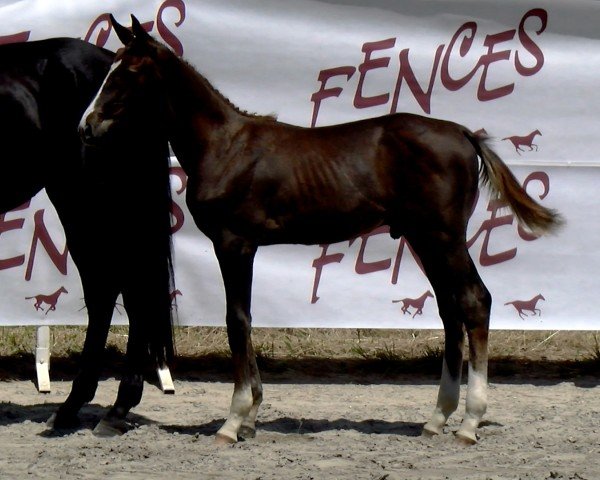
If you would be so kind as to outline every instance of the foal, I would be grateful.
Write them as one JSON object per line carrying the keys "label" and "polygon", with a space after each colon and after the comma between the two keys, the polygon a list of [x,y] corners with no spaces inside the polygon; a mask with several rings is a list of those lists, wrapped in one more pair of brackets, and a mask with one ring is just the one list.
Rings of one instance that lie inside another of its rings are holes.
{"label": "foal", "polygon": [[[229,417],[216,435],[219,442],[232,442],[255,435],[255,420],[262,397],[262,387],[251,339],[250,311],[253,262],[258,246],[284,243],[311,244],[339,242],[365,233],[386,224],[393,238],[406,237],[419,256],[434,290],[445,331],[445,353],[437,405],[424,431],[430,434],[440,434],[449,416],[458,406],[465,329],[469,340],[469,370],[465,417],[456,436],[468,443],[476,443],[476,429],[486,409],[488,327],[491,299],[467,251],[465,233],[480,179],[512,208],[520,222],[539,233],[548,231],[559,224],[559,215],[531,200],[498,156],[486,146],[484,138],[454,123],[407,114],[399,114],[328,127],[308,129],[277,122],[273,118],[250,115],[237,109],[188,64],[150,37],[133,16],[133,33],[113,21],[116,30],[125,47],[116,54],[114,66],[88,115],[83,117],[79,128],[90,138],[104,137],[140,124],[162,129],[189,178],[186,201],[197,226],[212,240],[226,290],[226,322],[234,366],[235,385]],[[478,156],[482,161],[478,175]]]}

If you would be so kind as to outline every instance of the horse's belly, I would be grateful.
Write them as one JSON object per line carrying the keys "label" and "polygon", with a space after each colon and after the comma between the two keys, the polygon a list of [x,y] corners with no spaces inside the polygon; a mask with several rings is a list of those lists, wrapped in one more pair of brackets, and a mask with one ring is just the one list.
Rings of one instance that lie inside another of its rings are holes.
{"label": "horse's belly", "polygon": [[351,239],[368,232],[383,224],[383,220],[380,215],[350,214],[322,212],[308,216],[300,216],[266,218],[259,240],[260,244],[266,245],[271,244],[303,244],[307,245],[335,243]]}

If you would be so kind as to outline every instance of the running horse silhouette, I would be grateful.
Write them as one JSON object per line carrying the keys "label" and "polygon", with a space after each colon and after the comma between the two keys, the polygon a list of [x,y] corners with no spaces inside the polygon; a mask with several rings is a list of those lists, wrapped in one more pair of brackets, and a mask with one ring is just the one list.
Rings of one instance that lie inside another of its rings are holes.
{"label": "running horse silhouette", "polygon": [[433,294],[429,290],[419,297],[415,299],[410,298],[406,298],[398,300],[392,300],[393,303],[402,303],[401,312],[402,310],[403,314],[410,313],[409,308],[414,308],[416,309],[412,317],[414,318],[418,315],[422,315],[422,310],[424,306],[426,299],[430,297],[433,298]]}
{"label": "running horse silhouette", "polygon": [[513,136],[504,138],[501,140],[508,140],[512,143],[516,151],[520,156],[520,151],[526,151],[520,147],[522,146],[529,147],[529,151],[531,151],[535,148],[536,152],[538,150],[538,146],[536,144],[532,143],[535,136],[538,135],[542,135],[539,130],[535,130],[526,136]]}
{"label": "running horse silhouette", "polygon": [[[274,118],[248,114],[236,108],[190,65],[147,34],[133,16],[133,32],[113,21],[117,34],[126,47],[120,50],[93,107],[81,120],[80,129],[90,141],[99,141],[115,132],[145,126],[155,132],[160,127],[165,143],[168,139],[188,177],[187,204],[197,226],[211,239],[220,266],[226,293],[226,321],[234,369],[234,389],[229,416],[217,433],[216,443],[227,443],[255,435],[255,421],[262,398],[262,386],[251,339],[251,297],[253,262],[258,246],[284,243],[313,244],[340,242],[387,224],[394,239],[404,235],[418,254],[435,292],[446,335],[444,363],[437,407],[423,431],[433,434],[441,433],[449,415],[458,407],[464,326],[470,342],[468,391],[465,418],[457,434],[463,442],[476,442],[476,429],[486,409],[488,323],[491,299],[470,258],[466,246],[466,227],[477,191],[479,177],[510,206],[521,222],[537,232],[550,231],[560,223],[558,213],[543,207],[529,197],[504,164],[486,145],[484,140],[458,124],[407,114],[398,114],[339,125],[310,129],[278,122]],[[140,172],[149,167],[146,161],[137,165]],[[478,174],[478,156],[483,160]]]}
{"label": "running horse silhouette", "polygon": [[25,297],[26,300],[35,299],[34,307],[36,311],[43,310],[42,304],[44,303],[48,305],[48,308],[45,313],[47,316],[48,312],[56,310],[56,305],[61,294],[68,294],[68,292],[63,285],[53,293],[48,295],[43,294],[39,294],[35,296]]}
{"label": "running horse silhouette", "polygon": [[[134,144],[120,141],[116,136],[102,147],[84,147],[77,130],[79,119],[99,88],[113,61],[114,54],[77,39],[58,38],[26,43],[17,43],[0,46],[0,139],[3,148],[0,160],[0,215],[19,206],[45,187],[65,230],[68,248],[80,275],[88,314],[88,328],[80,362],[80,369],[68,397],[48,423],[57,429],[77,426],[77,414],[82,405],[95,396],[104,349],[117,296],[122,293],[130,324],[126,366],[115,404],[96,428],[95,433],[108,434],[122,430],[127,412],[140,401],[143,387],[143,371],[150,360],[162,365],[172,359],[173,349],[169,292],[171,288],[170,217],[170,200],[167,146],[147,138]],[[103,177],[84,166],[84,161],[91,165],[110,161],[121,165],[118,173]],[[141,172],[126,170],[134,157],[148,162],[148,168]]]}
{"label": "running horse silhouette", "polygon": [[531,299],[523,301],[521,300],[517,300],[505,303],[504,306],[511,305],[514,307],[521,318],[523,319],[528,315],[524,312],[531,312],[535,316],[536,314],[541,317],[541,310],[535,307],[540,299],[545,301],[545,299],[540,293]]}

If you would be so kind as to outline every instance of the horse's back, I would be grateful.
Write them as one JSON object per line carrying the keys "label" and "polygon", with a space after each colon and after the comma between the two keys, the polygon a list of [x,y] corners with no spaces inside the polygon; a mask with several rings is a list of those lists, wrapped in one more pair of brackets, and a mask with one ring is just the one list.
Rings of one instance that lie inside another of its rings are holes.
{"label": "horse's back", "polygon": [[81,144],[77,134],[77,123],[85,107],[99,86],[112,60],[111,53],[81,40],[69,38],[55,38],[39,41],[0,45],[0,170],[2,174],[0,181],[0,211],[10,210],[29,199],[46,185],[50,177],[57,178],[67,173],[80,162]]}

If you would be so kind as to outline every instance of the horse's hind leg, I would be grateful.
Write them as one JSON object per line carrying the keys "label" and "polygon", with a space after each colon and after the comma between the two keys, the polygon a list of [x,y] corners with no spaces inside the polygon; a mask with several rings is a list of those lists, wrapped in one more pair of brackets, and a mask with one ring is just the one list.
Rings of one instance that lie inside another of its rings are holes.
{"label": "horse's hind leg", "polygon": [[148,312],[143,303],[148,300],[137,292],[132,295],[129,290],[124,290],[123,295],[123,302],[129,318],[129,327],[126,357],[126,368],[120,382],[116,401],[106,415],[95,427],[93,433],[98,436],[114,436],[123,434],[130,428],[125,419],[130,410],[141,402],[144,384],[144,369],[149,363],[149,357],[147,349],[148,343],[143,321],[153,314],[159,314],[159,312]]}
{"label": "horse's hind leg", "polygon": [[225,287],[227,308],[226,319],[229,343],[231,351],[234,371],[234,387],[229,416],[217,433],[216,439],[218,443],[229,443],[236,442],[239,434],[248,437],[255,436],[255,421],[259,406],[262,400],[262,386],[251,340],[251,320],[250,311],[253,263],[256,247],[243,239],[227,235],[227,237],[214,242],[215,250],[220,266]]}
{"label": "horse's hind leg", "polygon": [[414,235],[408,238],[418,254],[436,293],[439,311],[443,322],[446,336],[444,360],[437,404],[431,419],[425,426],[425,433],[440,433],[450,414],[457,408],[459,396],[463,345],[464,339],[463,326],[467,333],[469,341],[469,370],[465,417],[461,426],[457,433],[458,438],[468,443],[476,443],[476,430],[487,407],[487,346],[491,297],[479,276],[469,255],[463,240],[450,240],[443,234],[432,234],[427,237]]}

